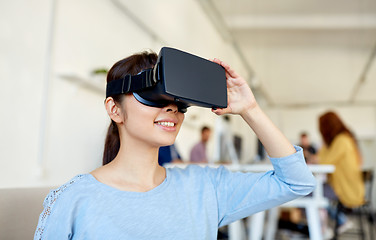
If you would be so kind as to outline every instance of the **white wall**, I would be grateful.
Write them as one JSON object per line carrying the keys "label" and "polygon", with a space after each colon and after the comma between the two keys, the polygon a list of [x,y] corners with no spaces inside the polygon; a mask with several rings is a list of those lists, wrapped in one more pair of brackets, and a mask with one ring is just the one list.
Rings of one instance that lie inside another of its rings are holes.
{"label": "white wall", "polygon": [[[0,3],[0,56],[1,102],[2,116],[0,122],[0,188],[23,187],[49,185],[60,185],[77,174],[90,171],[101,165],[104,138],[109,121],[103,106],[104,92],[94,91],[66,79],[66,75],[73,79],[95,80],[90,73],[94,68],[103,67],[109,68],[118,60],[138,51],[150,48],[157,52],[162,45],[168,45],[194,53],[207,58],[219,57],[228,62],[241,72],[245,72],[239,60],[228,44],[223,41],[195,1],[187,1],[178,4],[174,1],[160,1],[157,5],[150,1],[118,1],[137,15],[142,12],[142,20],[164,39],[156,39],[140,27],[111,1],[93,0],[56,0],[55,12],[52,11],[53,1],[45,0],[28,1],[24,0],[7,0]],[[190,125],[188,120],[177,140],[177,145],[185,158],[194,141],[199,139],[199,127],[194,120]],[[199,109],[191,110],[198,113],[200,121],[212,125],[215,121],[215,116],[209,110]],[[40,125],[44,110],[46,114],[45,124]],[[161,14],[162,8],[172,14]],[[47,85],[48,95],[44,94],[43,90]],[[153,5],[153,8],[145,8],[146,4]],[[234,129],[242,134],[241,127]],[[41,148],[42,158],[37,156]],[[52,24],[52,31],[48,28]]]}
{"label": "white wall", "polygon": [[0,88],[0,104],[1,108],[0,131],[0,162],[2,167],[0,169],[0,186],[6,186],[17,185],[21,182],[27,184],[31,179],[31,171],[37,162],[38,140],[41,106],[41,100],[46,61],[49,17],[51,2],[47,0],[26,1],[22,0],[16,0],[14,1],[0,1],[0,8],[0,81],[2,86]]}

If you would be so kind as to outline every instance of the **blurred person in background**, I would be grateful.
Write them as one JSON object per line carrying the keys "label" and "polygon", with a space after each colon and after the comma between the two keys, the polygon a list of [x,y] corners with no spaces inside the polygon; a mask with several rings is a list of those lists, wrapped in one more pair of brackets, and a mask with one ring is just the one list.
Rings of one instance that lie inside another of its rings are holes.
{"label": "blurred person in background", "polygon": [[310,163],[314,163],[315,161],[315,156],[317,152],[316,148],[311,144],[308,134],[306,132],[303,132],[300,134],[300,138],[299,147],[300,145],[303,149],[304,156],[308,164]]}
{"label": "blurred person in background", "polygon": [[164,164],[171,163],[181,163],[183,162],[179,153],[176,148],[175,144],[171,144],[173,145],[163,146],[162,145],[159,149],[158,158],[158,162],[160,166],[163,166]]}
{"label": "blurred person in background", "polygon": [[211,129],[207,126],[203,126],[201,129],[201,140],[196,145],[195,144],[191,150],[190,155],[190,162],[195,163],[208,163],[208,159],[206,149],[207,143],[209,140],[211,133]]}
{"label": "blurred person in background", "polygon": [[[318,162],[321,164],[331,164],[335,166],[335,171],[329,175],[328,180],[329,186],[324,187],[324,195],[330,199],[337,200],[345,207],[353,208],[362,205],[364,202],[365,189],[361,171],[362,161],[361,154],[354,135],[335,112],[329,111],[319,117],[319,128],[324,144],[318,154]],[[339,225],[338,232],[341,233],[351,228],[352,222],[347,219],[344,212],[339,212]],[[329,215],[334,218],[337,210],[336,206],[329,209]]]}

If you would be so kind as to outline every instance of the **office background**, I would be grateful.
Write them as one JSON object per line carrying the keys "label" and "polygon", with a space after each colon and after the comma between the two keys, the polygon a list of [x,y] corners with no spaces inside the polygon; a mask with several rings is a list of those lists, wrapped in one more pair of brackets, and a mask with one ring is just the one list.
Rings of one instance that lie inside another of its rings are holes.
{"label": "office background", "polygon": [[[160,0],[156,1],[146,0],[131,1],[123,0],[8,0],[0,2],[0,103],[1,109],[0,132],[0,188],[40,187],[60,185],[77,174],[88,172],[100,165],[104,139],[109,120],[103,105],[105,84],[105,75],[93,74],[94,70],[109,68],[117,61],[133,53],[148,49],[158,52],[162,46],[170,46],[207,58],[219,58],[227,62],[248,81],[262,107],[293,143],[297,143],[300,131],[307,131],[315,144],[319,146],[321,142],[316,121],[320,114],[329,109],[337,111],[358,137],[364,158],[364,166],[376,167],[376,66],[374,59],[376,39],[376,2],[369,0],[356,1],[290,0],[279,3],[259,1]],[[216,126],[216,116],[207,109],[190,108],[176,144],[184,159],[188,159],[190,149],[199,138],[199,131],[202,125]],[[256,137],[238,116],[231,116],[230,127],[232,133],[241,139],[241,162],[254,162],[257,146]],[[209,155],[213,156],[215,146],[213,137],[209,143]]]}

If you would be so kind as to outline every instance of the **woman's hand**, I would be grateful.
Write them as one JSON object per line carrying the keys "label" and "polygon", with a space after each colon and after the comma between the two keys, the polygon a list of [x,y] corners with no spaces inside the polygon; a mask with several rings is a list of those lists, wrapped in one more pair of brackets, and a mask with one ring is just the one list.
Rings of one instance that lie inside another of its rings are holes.
{"label": "woman's hand", "polygon": [[217,115],[221,115],[229,113],[243,115],[246,111],[251,110],[257,106],[257,103],[253,94],[250,88],[245,80],[239,75],[227,64],[215,58],[212,61],[224,67],[226,73],[227,85],[228,104],[227,108],[211,110]]}

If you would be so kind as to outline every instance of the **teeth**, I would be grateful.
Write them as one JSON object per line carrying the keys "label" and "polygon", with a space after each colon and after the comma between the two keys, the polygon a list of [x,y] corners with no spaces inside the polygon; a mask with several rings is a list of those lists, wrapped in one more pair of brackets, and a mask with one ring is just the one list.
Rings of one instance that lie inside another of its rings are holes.
{"label": "teeth", "polygon": [[158,122],[156,123],[163,126],[172,127],[175,125],[175,124],[171,122]]}

